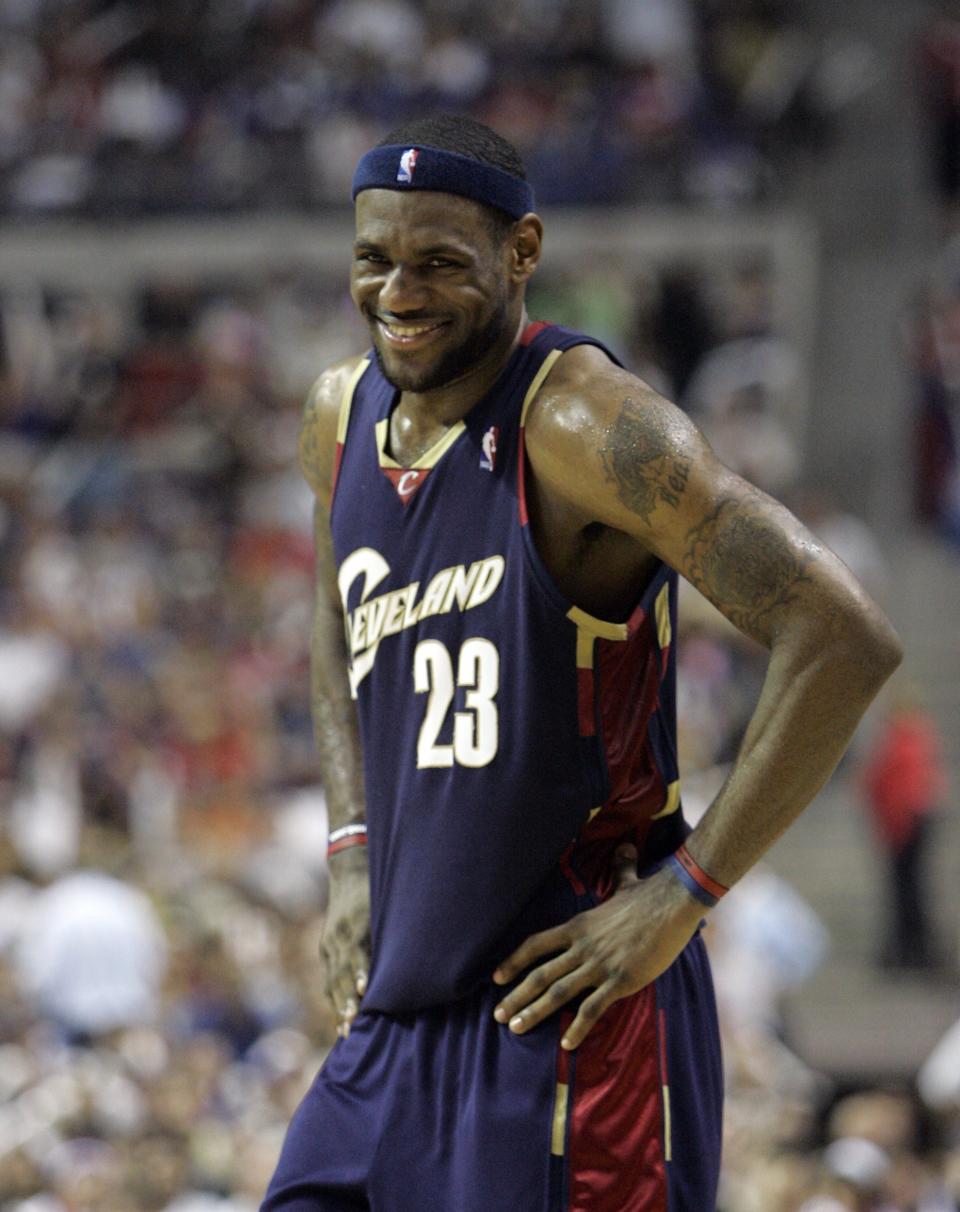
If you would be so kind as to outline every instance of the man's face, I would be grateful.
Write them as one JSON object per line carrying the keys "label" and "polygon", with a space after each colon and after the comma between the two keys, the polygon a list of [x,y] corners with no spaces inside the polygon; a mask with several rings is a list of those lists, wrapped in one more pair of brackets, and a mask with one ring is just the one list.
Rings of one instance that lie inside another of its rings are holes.
{"label": "man's face", "polygon": [[356,234],[351,280],[351,295],[371,329],[375,351],[386,379],[401,391],[423,392],[455,382],[500,344],[508,345],[518,318],[511,315],[506,250],[495,238],[482,205],[458,196],[430,191],[406,192],[371,188],[359,194],[356,203]]}

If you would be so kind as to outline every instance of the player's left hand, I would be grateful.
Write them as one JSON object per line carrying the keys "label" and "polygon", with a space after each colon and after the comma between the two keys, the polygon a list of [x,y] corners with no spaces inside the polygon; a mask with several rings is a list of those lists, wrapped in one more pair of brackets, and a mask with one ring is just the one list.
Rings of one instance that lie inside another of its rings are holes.
{"label": "player's left hand", "polygon": [[497,984],[507,984],[528,968],[527,976],[497,1005],[494,1016],[516,1033],[526,1032],[586,990],[594,990],[583,1001],[561,1042],[565,1050],[578,1047],[601,1015],[615,1001],[643,989],[673,962],[697,929],[705,909],[670,873],[662,870],[642,881],[636,874],[637,853],[633,846],[621,846],[616,853],[617,888],[608,900],[561,925],[531,936],[496,968],[493,979]]}

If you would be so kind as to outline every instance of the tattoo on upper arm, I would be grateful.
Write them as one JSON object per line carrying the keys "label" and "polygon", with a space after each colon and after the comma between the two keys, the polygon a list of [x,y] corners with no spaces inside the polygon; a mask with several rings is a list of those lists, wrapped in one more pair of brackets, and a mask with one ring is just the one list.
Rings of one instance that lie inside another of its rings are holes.
{"label": "tattoo on upper arm", "polygon": [[600,452],[608,479],[615,484],[619,498],[632,511],[648,522],[658,503],[677,509],[688,482],[691,464],[680,450],[665,451],[663,441],[653,437],[649,412],[639,401],[627,396],[616,420],[609,430],[607,444]]}
{"label": "tattoo on upper arm", "polygon": [[716,605],[737,626],[759,640],[768,640],[777,610],[793,600],[800,585],[809,580],[806,569],[815,556],[815,548],[807,547],[799,551],[782,528],[768,518],[759,499],[727,498],[720,502],[715,510],[687,533],[683,570],[688,579]]}

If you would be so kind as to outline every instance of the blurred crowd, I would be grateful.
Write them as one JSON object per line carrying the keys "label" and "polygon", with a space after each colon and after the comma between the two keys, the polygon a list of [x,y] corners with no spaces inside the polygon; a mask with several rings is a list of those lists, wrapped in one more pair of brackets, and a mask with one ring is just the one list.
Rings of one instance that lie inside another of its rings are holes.
{"label": "blurred crowd", "polygon": [[165,213],[223,212],[257,206],[306,207],[344,201],[356,159],[389,128],[412,114],[443,108],[469,112],[493,125],[521,148],[542,203],[691,198],[724,204],[778,194],[796,154],[818,144],[855,78],[862,47],[814,44],[789,0],[493,0],[483,5],[454,0],[5,0],[0,5],[0,214],[80,214],[103,217]]}
{"label": "blurred crowd", "polygon": [[283,1127],[334,1034],[317,949],[325,886],[325,819],[309,720],[307,656],[312,580],[309,494],[294,469],[295,440],[306,385],[351,335],[341,301],[310,283],[277,280],[253,289],[146,285],[137,298],[16,293],[4,296],[0,450],[0,797],[3,803],[0,1204],[40,1212],[149,1212],[255,1208],[276,1157]]}
{"label": "blurred crowd", "polygon": [[[77,869],[42,879],[8,843],[4,848],[0,886],[5,942],[0,964],[3,991],[0,1105],[0,1207],[38,1212],[255,1212],[277,1158],[284,1127],[335,1034],[332,1015],[323,998],[317,948],[324,873],[279,829],[273,851],[236,866],[197,859],[183,846],[142,862],[121,830],[87,826],[78,831]],[[322,854],[323,797],[314,797],[310,820],[291,831],[312,855]]]}

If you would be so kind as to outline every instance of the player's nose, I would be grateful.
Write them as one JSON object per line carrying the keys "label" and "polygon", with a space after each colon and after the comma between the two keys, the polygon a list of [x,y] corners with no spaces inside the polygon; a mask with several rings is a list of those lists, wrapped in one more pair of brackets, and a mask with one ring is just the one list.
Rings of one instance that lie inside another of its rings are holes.
{"label": "player's nose", "polygon": [[427,294],[422,280],[415,270],[401,263],[393,266],[387,276],[379,292],[378,303],[380,312],[399,317],[421,309],[426,301]]}

